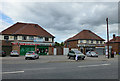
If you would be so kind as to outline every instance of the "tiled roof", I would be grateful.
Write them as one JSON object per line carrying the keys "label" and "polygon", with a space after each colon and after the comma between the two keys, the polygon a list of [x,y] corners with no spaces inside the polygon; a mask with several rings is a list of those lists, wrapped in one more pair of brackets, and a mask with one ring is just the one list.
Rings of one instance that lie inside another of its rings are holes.
{"label": "tiled roof", "polygon": [[120,36],[116,36],[115,39],[111,39],[110,42],[120,42]]}
{"label": "tiled roof", "polygon": [[86,39],[91,40],[97,40],[106,41],[91,31],[89,30],[84,30],[80,32],[74,36],[66,40],[67,41],[76,40],[81,39],[85,40],[83,39],[88,40]]}
{"label": "tiled roof", "polygon": [[37,24],[25,23],[17,22],[17,23],[2,31],[1,33],[3,34],[7,34],[20,35],[31,35],[40,36],[51,37],[55,37],[49,33],[40,26]]}

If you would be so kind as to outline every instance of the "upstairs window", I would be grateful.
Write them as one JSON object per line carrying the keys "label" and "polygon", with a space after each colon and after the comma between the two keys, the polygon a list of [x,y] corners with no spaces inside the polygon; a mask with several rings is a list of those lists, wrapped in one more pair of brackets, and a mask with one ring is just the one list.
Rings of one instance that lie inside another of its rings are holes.
{"label": "upstairs window", "polygon": [[49,38],[47,37],[45,37],[45,41],[49,41]]}
{"label": "upstairs window", "polygon": [[14,40],[17,40],[17,36],[14,36]]}
{"label": "upstairs window", "polygon": [[99,42],[100,41],[96,41],[97,45]]}
{"label": "upstairs window", "polygon": [[80,43],[83,43],[83,40],[80,40]]}
{"label": "upstairs window", "polygon": [[26,40],[28,38],[26,36],[22,36],[22,40]]}
{"label": "upstairs window", "polygon": [[29,40],[34,40],[34,37],[33,36],[29,36]]}
{"label": "upstairs window", "polygon": [[4,39],[7,40],[9,39],[9,36],[4,36]]}
{"label": "upstairs window", "polygon": [[89,43],[89,40],[86,40],[86,43]]}
{"label": "upstairs window", "polygon": [[91,40],[91,43],[93,43],[93,40]]}
{"label": "upstairs window", "polygon": [[102,41],[100,41],[100,44],[102,44]]}

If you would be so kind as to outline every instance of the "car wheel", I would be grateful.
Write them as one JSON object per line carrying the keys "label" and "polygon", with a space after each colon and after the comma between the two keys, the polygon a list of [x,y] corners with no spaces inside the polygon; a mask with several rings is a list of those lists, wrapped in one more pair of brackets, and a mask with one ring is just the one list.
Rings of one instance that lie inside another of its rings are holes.
{"label": "car wheel", "polygon": [[81,59],[84,60],[84,58]]}
{"label": "car wheel", "polygon": [[39,59],[39,56],[36,58]]}
{"label": "car wheel", "polygon": [[28,60],[28,58],[25,58],[25,60]]}
{"label": "car wheel", "polygon": [[69,55],[68,59],[72,58],[70,57]]}
{"label": "car wheel", "polygon": [[72,58],[75,60],[75,57]]}

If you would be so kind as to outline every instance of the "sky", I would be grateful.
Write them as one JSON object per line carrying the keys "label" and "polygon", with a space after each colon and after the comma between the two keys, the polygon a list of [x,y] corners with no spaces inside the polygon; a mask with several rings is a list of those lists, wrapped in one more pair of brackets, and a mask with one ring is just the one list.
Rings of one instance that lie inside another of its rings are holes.
{"label": "sky", "polygon": [[7,28],[16,23],[16,22],[33,23],[40,25],[42,27],[49,32],[54,36],[55,36],[55,41],[60,42],[62,42],[71,37],[75,35],[81,31],[85,29],[86,30],[90,30],[102,38],[106,40],[107,39],[106,34],[107,36],[106,27],[106,19],[108,16],[109,20],[109,31],[110,39],[111,39],[113,34],[119,35],[118,34],[118,2],[77,2],[46,2],[38,2],[40,1],[32,2],[29,1],[25,2],[23,1],[21,2],[4,1],[0,3],[0,31],[2,31]]}

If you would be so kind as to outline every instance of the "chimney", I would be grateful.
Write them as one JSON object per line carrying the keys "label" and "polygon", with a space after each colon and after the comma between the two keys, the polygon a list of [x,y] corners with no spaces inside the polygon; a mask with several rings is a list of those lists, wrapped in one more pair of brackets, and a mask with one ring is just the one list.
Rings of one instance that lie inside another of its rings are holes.
{"label": "chimney", "polygon": [[115,38],[115,34],[113,34],[113,38],[114,42],[116,39]]}

